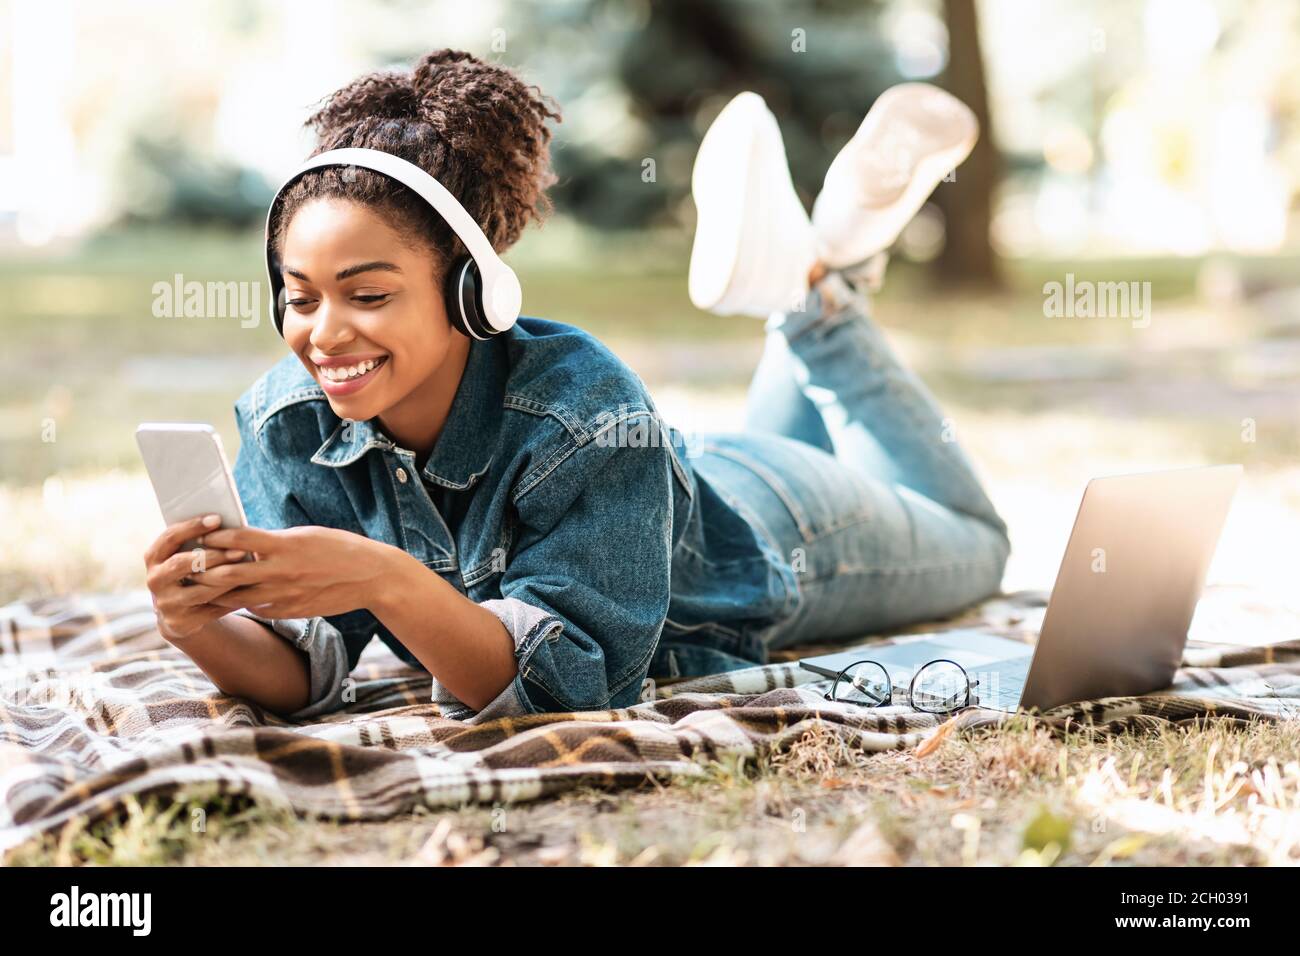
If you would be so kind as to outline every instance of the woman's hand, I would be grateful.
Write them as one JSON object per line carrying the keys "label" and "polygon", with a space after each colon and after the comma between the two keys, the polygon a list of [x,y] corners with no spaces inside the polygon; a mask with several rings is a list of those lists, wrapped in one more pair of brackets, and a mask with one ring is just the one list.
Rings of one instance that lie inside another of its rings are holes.
{"label": "woman's hand", "polygon": [[213,567],[195,578],[221,591],[211,602],[227,610],[246,607],[267,618],[295,618],[336,615],[371,606],[378,598],[394,557],[406,553],[355,533],[318,526],[304,526],[275,531],[253,528],[227,528],[205,533],[202,540],[205,547],[255,552],[258,561]]}
{"label": "woman's hand", "polygon": [[150,590],[160,633],[169,642],[176,643],[192,636],[207,625],[229,613],[230,608],[213,604],[214,599],[223,595],[228,589],[198,580],[206,570],[242,560],[244,552],[228,552],[203,548],[180,550],[185,541],[196,538],[221,522],[218,516],[201,516],[168,526],[147,548],[144,557],[147,585]]}

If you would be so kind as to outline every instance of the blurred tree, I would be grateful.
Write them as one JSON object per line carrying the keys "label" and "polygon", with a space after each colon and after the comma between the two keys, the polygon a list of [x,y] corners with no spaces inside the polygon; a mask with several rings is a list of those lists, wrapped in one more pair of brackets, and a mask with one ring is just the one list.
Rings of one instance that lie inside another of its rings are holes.
{"label": "blurred tree", "polygon": [[971,155],[959,169],[955,181],[941,185],[934,197],[945,218],[945,244],[935,263],[935,276],[942,282],[996,286],[1001,284],[1001,276],[990,238],[992,203],[1000,176],[1000,159],[994,142],[975,0],[942,0],[949,37],[949,58],[943,85],[970,106],[979,120],[981,135]]}

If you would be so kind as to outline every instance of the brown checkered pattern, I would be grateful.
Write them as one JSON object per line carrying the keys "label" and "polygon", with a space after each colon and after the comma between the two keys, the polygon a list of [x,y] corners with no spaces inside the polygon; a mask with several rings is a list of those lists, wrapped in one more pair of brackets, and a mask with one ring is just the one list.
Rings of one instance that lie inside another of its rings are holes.
{"label": "brown checkered pattern", "polygon": [[[14,603],[0,609],[0,852],[71,821],[93,821],[119,812],[127,797],[174,793],[196,783],[291,806],[295,811],[349,820],[382,820],[421,804],[431,807],[532,800],[584,785],[618,788],[701,771],[700,762],[726,755],[759,755],[785,749],[818,721],[868,751],[915,747],[938,724],[938,718],[899,705],[865,712],[824,701],[827,684],[790,661],[658,687],[656,698],[628,709],[508,718],[474,726],[443,717],[429,698],[430,676],[406,666],[376,641],[358,665],[356,704],[314,724],[292,725],[251,703],[221,694],[193,663],[159,637],[147,591],[110,595],[77,595]],[[1054,729],[1139,730],[1216,714],[1241,721],[1284,718],[1300,713],[1300,639],[1265,649],[1189,648],[1173,686],[1160,694],[1101,700],[1054,709],[1042,718]],[[1041,606],[1041,597],[1015,596],[986,604],[972,619],[1014,637],[1019,608]],[[995,711],[970,710],[960,719],[964,726],[989,726],[1005,718]]]}

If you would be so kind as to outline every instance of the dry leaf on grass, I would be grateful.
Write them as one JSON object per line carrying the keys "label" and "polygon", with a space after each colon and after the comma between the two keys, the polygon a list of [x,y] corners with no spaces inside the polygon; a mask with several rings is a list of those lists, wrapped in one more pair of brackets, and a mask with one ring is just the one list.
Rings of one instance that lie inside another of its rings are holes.
{"label": "dry leaf on grass", "polygon": [[914,752],[916,757],[923,758],[934,752],[938,748],[957,725],[960,714],[950,718],[934,730],[932,734],[918,745]]}

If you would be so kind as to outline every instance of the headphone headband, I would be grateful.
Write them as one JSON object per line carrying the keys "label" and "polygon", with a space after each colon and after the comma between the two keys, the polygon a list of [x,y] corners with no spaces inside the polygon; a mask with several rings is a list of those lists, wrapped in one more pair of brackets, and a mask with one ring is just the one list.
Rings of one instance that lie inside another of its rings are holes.
{"label": "headphone headband", "polygon": [[453,195],[429,173],[405,159],[380,150],[350,147],[326,151],[308,159],[281,184],[268,209],[266,228],[266,253],[270,287],[271,311],[279,329],[282,319],[276,303],[284,282],[273,259],[270,229],[274,211],[283,191],[304,173],[325,166],[357,166],[378,172],[405,185],[424,199],[444,220],[465,245],[478,270],[482,283],[482,306],[485,320],[494,332],[507,331],[518,318],[521,306],[521,291],[516,274],[499,257],[476,222]]}

